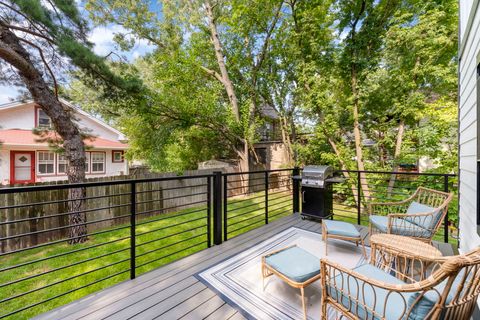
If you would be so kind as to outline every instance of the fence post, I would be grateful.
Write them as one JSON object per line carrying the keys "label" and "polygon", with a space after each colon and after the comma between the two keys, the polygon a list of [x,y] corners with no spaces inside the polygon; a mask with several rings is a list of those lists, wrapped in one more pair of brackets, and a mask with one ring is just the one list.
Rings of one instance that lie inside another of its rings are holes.
{"label": "fence post", "polygon": [[131,185],[130,206],[131,206],[130,223],[130,278],[135,280],[136,274],[136,183],[132,181]]}
{"label": "fence post", "polygon": [[211,176],[207,177],[207,245],[209,249],[211,246],[211,195],[212,197],[211,192],[212,185],[211,181],[212,177]]}
{"label": "fence post", "polygon": [[300,211],[300,202],[299,198],[300,194],[300,185],[299,180],[294,177],[296,177],[300,175],[300,169],[296,166],[293,170],[293,213],[299,213]]}
{"label": "fence post", "polygon": [[[446,216],[445,214],[444,223],[444,242],[447,243],[449,242],[448,225],[449,221],[448,216],[448,210]],[[449,192],[449,187],[448,185],[449,181],[449,177],[448,175],[444,175],[444,192]]]}
{"label": "fence post", "polygon": [[222,172],[216,171],[213,174],[213,219],[214,245],[218,245],[222,243]]}
{"label": "fence post", "polygon": [[361,225],[361,172],[359,171],[357,171],[357,224],[360,225]]}
{"label": "fence post", "polygon": [[223,181],[223,225],[224,241],[228,240],[228,190],[228,175],[225,175]]}
{"label": "fence post", "polygon": [[264,189],[265,187],[265,224],[267,224],[269,223],[268,214],[268,205],[269,207],[268,200],[269,181],[269,175],[268,171],[265,171],[264,175],[265,179],[264,180],[265,184]]}

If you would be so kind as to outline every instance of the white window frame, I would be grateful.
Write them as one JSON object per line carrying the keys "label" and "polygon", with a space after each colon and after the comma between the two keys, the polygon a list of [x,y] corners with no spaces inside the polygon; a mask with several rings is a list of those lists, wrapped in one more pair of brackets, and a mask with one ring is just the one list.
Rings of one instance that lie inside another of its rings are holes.
{"label": "white window frame", "polygon": [[[38,128],[47,129],[51,129],[52,127],[52,123],[50,117],[47,116],[44,110],[38,107],[37,108],[36,110],[37,114],[36,121],[37,119],[36,127]],[[49,121],[49,125],[48,126],[40,125],[40,113],[42,112],[44,113],[46,117],[48,117]]]}
{"label": "white window frame", "polygon": [[[37,176],[52,176],[56,175],[56,157],[54,152],[49,150],[38,150],[36,154],[36,172]],[[53,164],[53,172],[49,173],[41,173],[40,170],[40,166],[41,164]],[[53,160],[40,160],[40,154],[43,153],[53,154]],[[50,161],[53,161],[53,163],[50,163]],[[46,163],[45,162],[45,161],[49,161]]]}
{"label": "white window frame", "polygon": [[[57,159],[56,165],[57,175],[66,175],[67,173],[68,161],[66,159],[61,159],[61,157],[65,157],[66,156],[62,154],[57,154]],[[65,165],[65,172],[60,172],[60,165],[63,164]]]}
{"label": "white window frame", "polygon": [[[91,151],[93,152],[90,152],[90,173],[93,174],[102,174],[106,173],[106,152],[95,151]],[[102,163],[103,165],[103,171],[94,171],[93,168],[94,163]],[[103,158],[103,162],[95,161],[93,159],[95,154],[102,154]]]}
{"label": "white window frame", "polygon": [[90,159],[91,157],[90,152],[85,152],[86,156],[86,162],[85,173],[88,174],[90,173],[90,163],[91,163]]}

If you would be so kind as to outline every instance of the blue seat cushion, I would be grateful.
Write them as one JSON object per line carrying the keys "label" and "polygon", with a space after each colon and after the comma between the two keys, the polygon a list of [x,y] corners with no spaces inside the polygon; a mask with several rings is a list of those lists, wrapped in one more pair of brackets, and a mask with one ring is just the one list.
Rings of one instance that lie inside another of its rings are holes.
{"label": "blue seat cushion", "polygon": [[325,226],[328,234],[341,236],[355,238],[360,238],[360,233],[352,224],[345,222],[341,221],[327,220],[323,220],[322,222]]}
{"label": "blue seat cushion", "polygon": [[[420,320],[425,319],[431,310],[439,300],[445,289],[448,279],[447,278],[435,287],[435,290],[431,290],[425,293],[421,299],[415,305],[408,319],[411,320]],[[447,296],[445,304],[449,304],[453,300],[458,289],[461,284],[465,274],[465,269],[462,269],[457,275]],[[410,305],[414,304],[416,300],[421,293],[414,293],[409,299],[409,303]],[[465,280],[465,283],[471,281],[471,278],[475,272],[471,272]],[[459,296],[462,296],[465,290],[466,285],[462,288],[462,294]],[[439,318],[444,320],[444,314]]]}
{"label": "blue seat cushion", "polygon": [[303,249],[296,246],[294,247],[288,248],[270,256],[265,259],[266,264],[295,282],[301,283],[306,281],[319,274],[320,272],[320,259]]}
{"label": "blue seat cushion", "polygon": [[433,207],[426,205],[413,201],[409,206],[405,214],[411,214],[413,215],[423,213],[433,213],[433,215],[426,216],[410,217],[406,217],[406,220],[419,226],[425,229],[431,229],[435,226],[438,221],[440,217],[440,211]]}
{"label": "blue seat cushion", "polygon": [[[395,320],[402,319],[409,309],[409,303],[410,297],[415,293],[389,293],[389,291],[376,287],[374,288],[362,281],[346,274],[340,274],[335,277],[335,287],[329,286],[327,289],[331,297],[341,304],[360,319],[382,319],[382,318]],[[395,285],[402,285],[406,283],[376,267],[369,264],[365,264],[353,269],[357,272],[369,278]],[[356,299],[360,302],[357,306]],[[373,309],[376,314],[371,314]],[[363,305],[368,307],[367,309]]]}
{"label": "blue seat cushion", "polygon": [[[394,219],[393,225],[391,231],[392,234],[395,234],[405,236],[424,238],[430,238],[431,234],[431,231],[423,228],[422,227],[410,222],[405,219]],[[369,217],[370,222],[378,229],[386,233],[388,228],[388,216],[381,216],[373,215]]]}

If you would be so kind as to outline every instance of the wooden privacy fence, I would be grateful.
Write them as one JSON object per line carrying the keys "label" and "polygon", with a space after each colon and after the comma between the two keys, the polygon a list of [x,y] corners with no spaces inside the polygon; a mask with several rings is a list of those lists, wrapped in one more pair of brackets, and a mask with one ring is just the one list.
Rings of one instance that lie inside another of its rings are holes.
{"label": "wooden privacy fence", "polygon": [[[49,190],[10,193],[0,195],[0,239],[0,252],[5,252],[33,246],[67,237],[69,223],[68,218],[68,189],[54,189]],[[140,182],[136,184],[136,206],[137,212],[141,212],[141,219],[198,206],[205,206],[207,185],[205,178],[198,178],[185,179],[173,173],[151,173],[142,175],[106,177],[90,179],[86,182],[104,182],[120,180],[161,178],[172,177],[173,180]],[[111,185],[99,185],[86,188],[86,195],[85,199],[88,233],[118,225],[128,223],[130,214],[131,186],[129,182]],[[187,171],[183,174],[189,176],[210,174],[214,171],[236,172],[235,168],[201,170]],[[238,194],[244,192],[240,181],[233,181],[228,184]],[[39,183],[35,185],[49,185],[66,184],[62,182]],[[12,221],[20,221],[17,223],[8,223]],[[29,234],[24,236],[17,235]]]}

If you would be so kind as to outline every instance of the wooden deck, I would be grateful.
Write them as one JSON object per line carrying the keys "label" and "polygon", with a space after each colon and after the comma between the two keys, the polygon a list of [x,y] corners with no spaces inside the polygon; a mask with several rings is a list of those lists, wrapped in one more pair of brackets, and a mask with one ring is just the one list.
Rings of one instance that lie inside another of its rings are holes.
{"label": "wooden deck", "polygon": [[[293,226],[317,232],[321,232],[321,225],[316,222],[300,219],[298,215],[292,215],[241,235],[222,244],[202,251],[140,276],[134,280],[127,281],[86,297],[79,300],[36,317],[37,320],[56,319],[181,319],[244,319],[241,313],[227,304],[217,295],[193,276],[198,272],[248,248],[257,243],[270,237],[283,230]],[[455,254],[451,245],[441,243],[435,243],[445,256]],[[366,236],[365,227],[362,233]]]}

